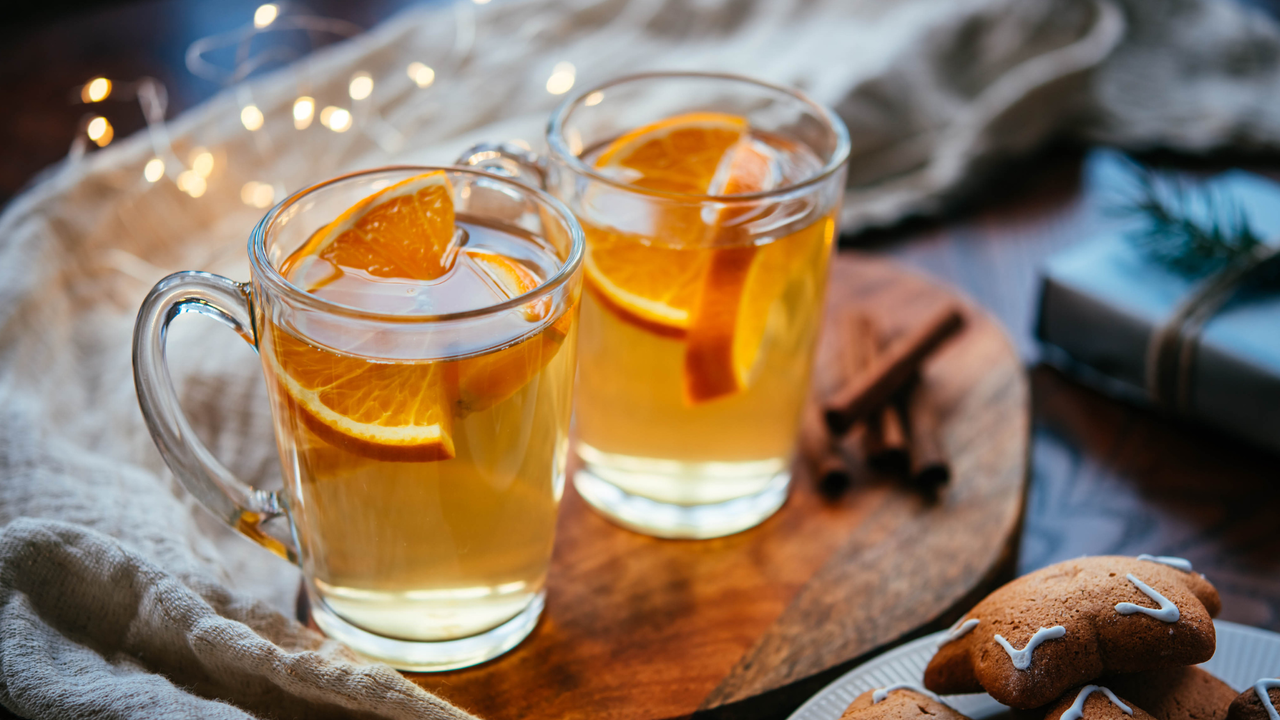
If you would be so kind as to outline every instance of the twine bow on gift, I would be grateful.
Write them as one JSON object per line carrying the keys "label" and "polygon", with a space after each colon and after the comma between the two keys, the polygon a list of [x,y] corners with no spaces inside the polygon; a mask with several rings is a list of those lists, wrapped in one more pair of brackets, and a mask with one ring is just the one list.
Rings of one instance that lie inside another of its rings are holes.
{"label": "twine bow on gift", "polygon": [[1247,285],[1263,271],[1273,269],[1272,261],[1280,262],[1280,245],[1258,244],[1246,254],[1209,277],[1177,306],[1173,314],[1153,332],[1147,347],[1145,367],[1146,389],[1151,400],[1159,405],[1181,413],[1189,412],[1195,352],[1205,325],[1241,287]]}

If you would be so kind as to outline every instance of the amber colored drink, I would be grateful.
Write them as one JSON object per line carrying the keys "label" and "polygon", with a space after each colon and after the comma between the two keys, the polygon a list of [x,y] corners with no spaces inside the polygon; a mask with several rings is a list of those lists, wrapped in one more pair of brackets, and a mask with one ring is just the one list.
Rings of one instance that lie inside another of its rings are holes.
{"label": "amber colored drink", "polygon": [[[806,400],[836,222],[836,208],[805,197],[732,200],[734,194],[758,193],[804,180],[822,167],[817,157],[797,142],[739,126],[741,119],[712,113],[695,113],[665,120],[606,143],[582,156],[600,172],[636,186],[636,199],[613,187],[582,196],[574,207],[588,240],[576,412],[577,450],[586,467],[575,480],[584,497],[623,524],[645,532],[674,537],[713,537],[754,525],[774,511],[785,498],[800,412]],[[705,192],[708,197],[682,200],[675,192]],[[639,171],[617,157],[629,152]]]}
{"label": "amber colored drink", "polygon": [[[450,640],[474,635],[498,626],[523,611],[544,588],[564,478],[576,329],[576,308],[541,302],[514,312],[482,337],[456,333],[434,346],[416,333],[408,344],[390,329],[355,337],[348,328],[320,324],[292,329],[268,323],[259,344],[269,378],[280,452],[294,504],[292,511],[304,570],[327,609],[358,628],[384,637],[418,641]],[[448,313],[489,306],[545,279],[554,269],[554,257],[534,238],[484,225],[460,214],[457,221],[469,239],[446,275],[426,281],[308,262],[305,245],[281,269],[291,282],[324,299],[380,313]]]}

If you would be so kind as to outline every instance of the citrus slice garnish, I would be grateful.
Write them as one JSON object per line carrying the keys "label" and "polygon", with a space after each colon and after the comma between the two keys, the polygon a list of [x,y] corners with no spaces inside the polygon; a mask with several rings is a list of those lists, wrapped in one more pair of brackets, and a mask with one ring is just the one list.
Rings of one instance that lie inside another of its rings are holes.
{"label": "citrus slice garnish", "polygon": [[[685,206],[673,205],[652,220],[652,240],[596,228],[584,222],[589,241],[585,266],[589,289],[614,314],[655,334],[685,340],[684,384],[687,403],[698,404],[741,392],[749,385],[765,336],[770,308],[780,296],[794,267],[793,257],[805,251],[778,241],[757,247],[748,225],[753,216],[766,214],[771,208],[761,202],[712,204],[689,202]],[[781,183],[781,173],[773,150],[751,136],[746,118],[722,113],[700,112],[674,116],[624,134],[607,147],[596,160],[597,168],[634,186],[652,190],[700,195],[728,196],[773,190]]]}
{"label": "citrus slice garnish", "polygon": [[[394,184],[359,201],[315,234],[287,259],[282,270],[305,290],[313,291],[342,276],[346,269],[358,269],[375,277],[433,280],[447,272],[451,265],[455,218],[450,184],[444,171],[431,171]],[[325,267],[315,267],[315,263],[323,263]]]}
{"label": "citrus slice garnish", "polygon": [[734,395],[748,388],[754,378],[767,334],[787,321],[785,316],[778,316],[779,302],[793,278],[805,267],[819,266],[834,235],[834,221],[827,219],[761,246],[734,247],[717,250],[705,278],[703,290],[686,343],[684,373],[686,402],[696,404]]}
{"label": "citrus slice garnish", "polygon": [[[680,338],[688,332],[691,310],[699,295],[699,284],[709,260],[705,239],[707,227],[696,201],[668,208],[652,222],[652,239],[596,226],[588,220],[583,223],[589,239],[584,265],[589,290],[616,314],[657,335]],[[631,131],[614,140],[595,160],[596,168],[633,186],[651,190],[699,195],[710,192],[727,151],[741,142],[748,128],[746,118],[722,113],[700,112],[677,115]]]}
{"label": "citrus slice garnish", "polygon": [[452,421],[446,363],[434,362],[416,363],[372,360],[343,354],[311,345],[282,330],[273,332],[273,352],[267,355],[278,383],[307,426],[328,443],[364,457],[390,461],[433,461],[453,458]]}
{"label": "citrus slice garnish", "polygon": [[[309,428],[330,443],[365,457],[395,461],[430,461],[454,458],[451,411],[456,390],[448,363],[387,360],[354,356],[311,345],[279,327],[273,330],[273,350],[266,356],[283,391]],[[452,261],[455,218],[450,186],[444,171],[432,171],[407,179],[362,199],[316,233],[286,260],[281,270],[304,289],[312,292],[353,269],[374,277],[432,280],[447,272]]]}
{"label": "citrus slice garnish", "polygon": [[[727,205],[719,208],[714,229],[715,239],[697,303],[693,308],[685,351],[684,380],[686,402],[697,404],[738,393],[748,387],[764,338],[770,307],[785,286],[793,266],[779,249],[786,244],[782,239],[763,246],[754,245],[749,232],[743,228],[743,221],[763,210],[758,203]],[[728,150],[717,174],[722,195],[762,192],[778,186],[779,174],[772,159],[748,140],[744,140]]]}
{"label": "citrus slice garnish", "polygon": [[673,116],[628,132],[614,140],[595,160],[596,167],[625,180],[629,185],[659,191],[699,195],[708,193],[726,151],[740,142],[748,129],[747,119],[739,116],[714,112],[697,112]]}

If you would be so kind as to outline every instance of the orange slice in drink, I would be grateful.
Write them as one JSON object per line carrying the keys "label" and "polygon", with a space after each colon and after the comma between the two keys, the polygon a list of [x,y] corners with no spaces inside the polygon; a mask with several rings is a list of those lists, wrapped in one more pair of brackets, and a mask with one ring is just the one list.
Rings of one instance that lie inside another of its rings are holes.
{"label": "orange slice in drink", "polygon": [[[764,338],[770,307],[785,285],[791,270],[791,263],[777,251],[778,240],[762,247],[754,245],[749,232],[743,228],[744,221],[763,210],[759,203],[727,205],[719,209],[714,230],[714,249],[703,280],[698,300],[693,309],[686,347],[684,371],[685,397],[690,404],[697,404],[738,393],[748,387]],[[778,175],[774,161],[745,139],[726,152],[712,189],[723,195],[760,192],[777,187]]]}
{"label": "orange slice in drink", "polygon": [[[752,217],[770,209],[758,202],[734,204],[730,201],[714,209],[714,218],[706,218],[702,204],[673,208],[652,222],[656,236],[652,242],[588,227],[588,251],[585,265],[589,288],[613,313],[653,333],[685,340],[684,379],[686,402],[697,404],[738,393],[748,387],[765,336],[770,308],[780,295],[794,266],[791,257],[804,251],[793,248],[794,243],[771,243],[757,248],[746,225]],[[781,182],[776,160],[750,134],[746,118],[720,113],[691,113],[665,119],[621,136],[598,157],[597,167],[639,188],[688,194],[726,196],[772,190]]]}
{"label": "orange slice in drink", "polygon": [[[700,284],[711,255],[706,246],[707,226],[695,202],[669,208],[653,221],[653,238],[646,238],[597,227],[588,221],[583,222],[589,240],[584,264],[588,287],[603,304],[619,316],[657,335],[682,339],[689,330],[692,309],[700,294]],[[700,112],[674,116],[629,132],[616,139],[595,161],[596,168],[633,186],[651,190],[698,195],[709,193],[727,151],[741,142],[748,129],[746,118],[722,113]]]}
{"label": "orange slice in drink", "polygon": [[379,361],[343,354],[309,344],[278,328],[273,333],[273,352],[269,357],[277,382],[306,425],[327,442],[364,457],[390,461],[434,461],[454,458],[450,393],[449,363]]}
{"label": "orange slice in drink", "polygon": [[[454,458],[451,411],[456,381],[451,363],[383,360],[355,356],[312,345],[279,328],[272,329],[273,351],[267,355],[282,390],[312,430],[329,442],[363,456],[392,461],[428,461]],[[309,291],[316,289],[348,269],[358,269],[376,277],[431,280],[450,269],[455,219],[448,178],[439,170],[412,177],[361,200],[313,236],[284,263],[284,272]],[[314,263],[328,263],[330,274],[317,280]]]}
{"label": "orange slice in drink", "polygon": [[[345,268],[362,270],[375,277],[433,280],[447,272],[451,265],[455,217],[450,185],[444,171],[433,171],[407,179],[362,199],[316,233],[285,262],[284,273],[296,281],[305,281],[304,290],[312,291],[341,276]],[[320,278],[314,263],[323,263],[325,272]]]}
{"label": "orange slice in drink", "polygon": [[748,130],[747,120],[741,116],[712,112],[694,112],[670,117],[631,131],[619,137],[599,155],[595,162],[596,167],[625,180],[630,185],[646,189],[687,194],[707,194],[726,151],[740,142]]}

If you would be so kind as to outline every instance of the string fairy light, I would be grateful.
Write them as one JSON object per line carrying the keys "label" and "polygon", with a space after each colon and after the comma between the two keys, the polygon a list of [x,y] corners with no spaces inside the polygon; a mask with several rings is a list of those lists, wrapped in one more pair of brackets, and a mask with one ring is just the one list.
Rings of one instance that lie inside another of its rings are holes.
{"label": "string fairy light", "polygon": [[214,167],[214,155],[203,147],[198,147],[191,150],[190,161],[190,170],[202,179],[207,178],[212,174]]}
{"label": "string fairy light", "polygon": [[[340,19],[289,13],[285,4],[272,2],[257,6],[251,24],[197,40],[187,48],[186,65],[194,75],[227,86],[233,86],[268,64],[286,62],[301,54],[293,45],[258,49],[249,42],[260,33],[304,30],[310,39],[325,34],[346,38],[364,32],[358,25]],[[142,109],[153,151],[141,169],[142,180],[153,186],[169,176],[177,189],[195,199],[205,195],[214,181],[215,154],[202,147],[193,148],[182,161],[175,152],[166,126],[167,88],[150,76],[119,84],[106,77],[95,77],[72,89],[70,99],[88,105],[109,100],[136,100]],[[362,70],[350,75],[346,94],[357,104],[348,108],[330,105],[319,111],[317,101],[302,89],[291,108],[295,129],[307,129],[317,119],[332,132],[344,133],[356,126],[389,153],[401,147],[405,137],[374,108],[360,103],[371,97],[377,83],[373,74]],[[476,36],[476,6],[488,4],[489,0],[454,3],[455,35],[448,53],[449,67],[461,65],[471,53]],[[104,147],[114,140],[114,127],[102,113],[83,116],[68,155],[75,162],[93,145]],[[240,196],[243,203],[256,208],[268,208],[285,191],[286,185],[255,180],[241,184]],[[267,115],[251,98],[247,85],[237,87],[240,124],[254,134],[265,127]],[[554,79],[548,79],[548,90],[558,95],[568,91],[574,83],[575,68],[569,63],[559,63],[553,70]],[[419,88],[431,87],[437,79],[437,70],[424,62],[414,61],[406,65],[407,76]],[[219,67],[204,56],[230,48],[235,59],[229,68]],[[256,134],[258,153],[270,153],[272,146],[267,133]],[[360,110],[358,124],[353,109]]]}
{"label": "string fairy light", "polygon": [[571,62],[563,61],[555,65],[551,74],[548,78],[545,85],[547,92],[554,95],[561,95],[566,93],[573,87],[576,77],[576,68]]}
{"label": "string fairy light", "polygon": [[407,76],[420,88],[425,88],[430,86],[435,80],[435,72],[432,67],[416,61],[409,64],[407,68]]}
{"label": "string fairy light", "polygon": [[348,110],[334,106],[327,106],[320,112],[320,120],[321,124],[333,131],[339,133],[346,132],[351,126],[352,116]]}
{"label": "string fairy light", "polygon": [[241,108],[240,117],[241,122],[246,129],[252,132],[260,129],[263,125],[265,119],[261,110],[255,104],[248,104]]}
{"label": "string fairy light", "polygon": [[369,97],[372,93],[374,82],[370,74],[362,71],[356,73],[351,77],[348,88],[349,96],[354,100],[363,100]]}
{"label": "string fairy light", "polygon": [[258,7],[255,12],[253,21],[255,28],[260,29],[266,28],[274,22],[279,14],[279,6],[274,3],[266,3]]}
{"label": "string fairy light", "polygon": [[205,179],[192,170],[185,170],[177,176],[176,183],[178,189],[186,193],[193,198],[199,198],[204,194],[207,188],[207,183]]}
{"label": "string fairy light", "polygon": [[315,103],[314,99],[308,96],[302,96],[296,99],[292,108],[292,112],[295,128],[299,130],[307,129],[312,122],[315,111]]}
{"label": "string fairy light", "polygon": [[111,142],[114,136],[114,131],[112,126],[108,120],[102,116],[95,116],[89,120],[85,128],[86,136],[100,147],[104,147]]}
{"label": "string fairy light", "polygon": [[269,208],[274,202],[276,192],[271,184],[257,181],[249,181],[242,186],[240,194],[241,199],[244,204],[261,209]]}
{"label": "string fairy light", "polygon": [[82,87],[80,97],[84,104],[100,102],[106,99],[110,96],[112,89],[112,84],[109,79],[102,77],[98,77],[91,80]]}
{"label": "string fairy light", "polygon": [[147,161],[143,172],[145,180],[149,183],[156,183],[164,176],[165,170],[165,164],[162,158],[154,157]]}

